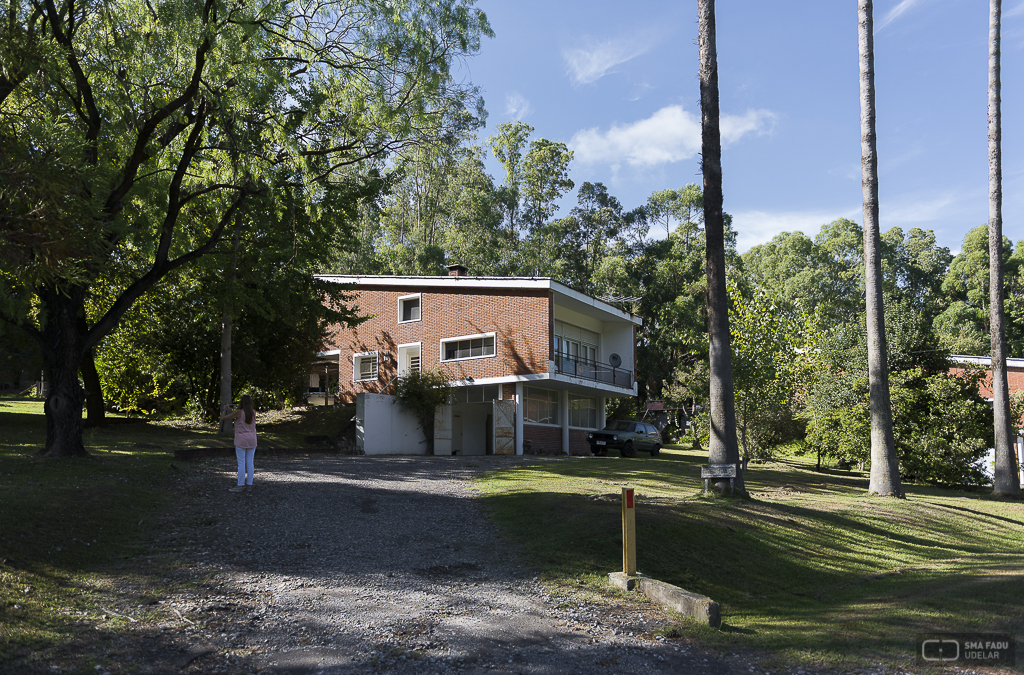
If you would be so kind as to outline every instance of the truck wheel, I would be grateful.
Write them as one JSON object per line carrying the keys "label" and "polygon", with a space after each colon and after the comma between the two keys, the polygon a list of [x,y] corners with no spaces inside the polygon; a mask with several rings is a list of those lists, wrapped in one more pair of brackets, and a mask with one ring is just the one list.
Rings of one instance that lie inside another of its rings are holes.
{"label": "truck wheel", "polygon": [[656,444],[652,446],[650,453],[652,457],[655,457],[659,455],[660,447],[658,444]]}
{"label": "truck wheel", "polygon": [[632,442],[626,442],[623,446],[621,450],[621,457],[636,458],[636,452],[633,446]]}

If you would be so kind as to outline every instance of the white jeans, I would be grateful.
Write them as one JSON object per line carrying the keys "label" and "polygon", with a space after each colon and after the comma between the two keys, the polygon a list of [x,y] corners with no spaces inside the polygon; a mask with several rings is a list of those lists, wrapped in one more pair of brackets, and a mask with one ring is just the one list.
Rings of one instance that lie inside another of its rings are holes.
{"label": "white jeans", "polygon": [[241,486],[246,484],[251,486],[253,482],[254,470],[254,460],[255,448],[250,449],[246,449],[235,447],[238,468],[237,475],[238,485]]}

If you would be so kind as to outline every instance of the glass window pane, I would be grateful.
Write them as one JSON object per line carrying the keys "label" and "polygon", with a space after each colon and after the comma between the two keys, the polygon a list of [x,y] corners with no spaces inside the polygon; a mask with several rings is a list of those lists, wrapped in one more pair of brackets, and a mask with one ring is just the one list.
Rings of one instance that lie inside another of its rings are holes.
{"label": "glass window pane", "polygon": [[415,321],[420,319],[420,298],[410,298],[401,301],[402,305],[402,321]]}

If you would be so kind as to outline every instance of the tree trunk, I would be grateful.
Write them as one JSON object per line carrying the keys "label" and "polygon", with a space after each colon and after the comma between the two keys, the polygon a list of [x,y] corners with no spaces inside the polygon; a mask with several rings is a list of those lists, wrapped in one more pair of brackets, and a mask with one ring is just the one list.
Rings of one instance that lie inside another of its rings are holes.
{"label": "tree trunk", "polygon": [[989,199],[990,327],[995,449],[994,493],[1001,496],[1020,495],[1020,486],[1010,410],[1006,361],[1005,312],[1004,314],[1002,244],[1001,137],[1000,27],[1001,17],[1001,0],[990,0],[989,73],[988,106]]}
{"label": "tree trunk", "polygon": [[85,353],[81,362],[80,369],[85,390],[85,397],[87,413],[87,426],[92,427],[105,425],[105,408],[100,379],[96,368],[93,350],[89,349]]}
{"label": "tree trunk", "polygon": [[[237,259],[240,242],[240,233],[242,221],[241,210],[236,216],[232,244],[232,254],[229,278],[229,290],[231,297],[228,301],[229,305],[222,318],[220,373],[220,410],[222,415],[225,408],[231,404],[233,396],[232,387],[232,340],[233,320],[232,315],[235,310],[235,286],[237,282]],[[220,420],[220,435],[233,435],[233,423],[229,420]]]}
{"label": "tree trunk", "polygon": [[878,183],[875,126],[872,0],[859,0],[859,27],[860,83],[864,254],[871,428],[871,461],[869,493],[884,496],[903,497],[894,440],[892,413],[888,379],[887,346],[884,328],[884,307],[882,291],[881,252],[879,222]]}
{"label": "tree trunk", "polygon": [[[738,494],[745,494],[743,472],[739,464],[739,453],[736,434],[736,416],[731,361],[731,342],[728,319],[728,299],[726,279],[719,101],[714,0],[698,0],[698,37],[700,56],[699,74],[702,118],[702,150],[703,202],[706,238],[706,268],[708,284],[708,316],[710,375],[710,422],[709,463],[714,464],[737,464],[735,487]],[[714,480],[716,490],[723,491],[728,487],[729,479]]]}
{"label": "tree trunk", "polygon": [[46,418],[46,438],[43,457],[89,456],[82,443],[82,408],[85,396],[79,383],[78,376],[84,353],[81,347],[82,337],[78,329],[80,316],[84,313],[84,289],[80,287],[61,288],[49,287],[40,293],[44,312],[42,336],[44,370],[49,387],[44,406]]}

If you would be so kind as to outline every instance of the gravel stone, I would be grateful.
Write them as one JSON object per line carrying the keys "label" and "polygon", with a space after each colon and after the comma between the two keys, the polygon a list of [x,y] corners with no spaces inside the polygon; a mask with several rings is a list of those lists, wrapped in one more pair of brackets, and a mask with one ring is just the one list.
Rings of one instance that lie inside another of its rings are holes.
{"label": "gravel stone", "polygon": [[131,566],[162,565],[170,593],[141,608],[121,604],[116,611],[130,617],[150,612],[164,618],[132,624],[135,636],[97,660],[113,672],[168,673],[381,674],[466,675],[501,673],[535,675],[674,673],[768,675],[758,658],[748,655],[714,654],[654,633],[675,620],[651,602],[543,585],[487,518],[470,479],[481,472],[546,460],[529,457],[374,457],[322,456],[262,459],[257,452],[255,488],[248,492],[228,493],[235,477],[234,460],[211,460],[204,469],[182,468],[176,507],[167,516],[151,552]]}

